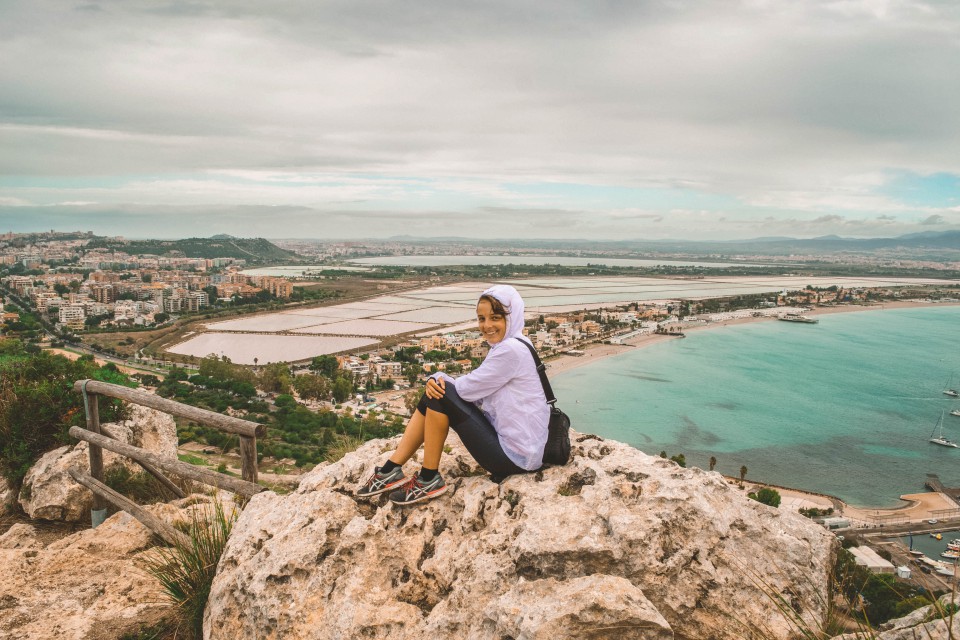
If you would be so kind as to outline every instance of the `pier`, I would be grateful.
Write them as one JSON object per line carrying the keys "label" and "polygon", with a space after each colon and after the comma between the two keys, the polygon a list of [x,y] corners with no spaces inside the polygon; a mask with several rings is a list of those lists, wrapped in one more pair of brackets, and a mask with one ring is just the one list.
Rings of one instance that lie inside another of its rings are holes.
{"label": "pier", "polygon": [[[924,485],[932,491],[941,493],[949,497],[953,502],[957,504],[957,509],[953,510],[944,510],[952,513],[943,513],[943,517],[951,517],[956,515],[960,515],[960,487],[947,487],[942,483],[937,474],[927,474],[927,479]],[[941,517],[936,515],[934,517]]]}

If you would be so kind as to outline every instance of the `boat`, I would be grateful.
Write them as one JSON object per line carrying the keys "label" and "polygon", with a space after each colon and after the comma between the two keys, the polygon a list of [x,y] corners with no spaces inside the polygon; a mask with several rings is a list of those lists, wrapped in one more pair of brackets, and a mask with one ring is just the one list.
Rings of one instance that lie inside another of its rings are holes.
{"label": "boat", "polygon": [[960,559],[960,552],[952,551],[948,550],[940,554],[941,557],[953,560]]}
{"label": "boat", "polygon": [[937,540],[942,540],[942,534],[940,533],[932,533],[934,532],[930,533],[930,537],[931,537]]}
{"label": "boat", "polygon": [[814,324],[819,323],[818,319],[813,318],[797,313],[787,313],[781,316],[778,316],[778,320],[790,322]]}
{"label": "boat", "polygon": [[960,397],[960,391],[956,390],[957,389],[950,388],[950,384],[952,377],[952,375],[947,381],[944,388],[942,393],[948,396],[955,397]]}
{"label": "boat", "polygon": [[950,415],[960,417],[960,409],[955,409],[951,411],[950,410]]}
{"label": "boat", "polygon": [[909,553],[914,556],[920,557],[925,555],[923,551],[917,550],[910,550]]}
{"label": "boat", "polygon": [[929,442],[947,447],[956,448],[960,448],[957,443],[947,439],[943,436],[943,428],[942,424],[943,420],[943,411],[929,439]]}
{"label": "boat", "polygon": [[952,577],[954,576],[954,572],[952,569],[945,567],[940,567],[935,571],[939,574]]}

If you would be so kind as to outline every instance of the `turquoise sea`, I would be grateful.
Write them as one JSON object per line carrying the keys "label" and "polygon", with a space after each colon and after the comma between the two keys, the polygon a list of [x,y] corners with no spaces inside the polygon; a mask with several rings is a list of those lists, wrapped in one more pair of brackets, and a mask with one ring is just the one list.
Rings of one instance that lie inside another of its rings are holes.
{"label": "turquoise sea", "polygon": [[560,405],[571,417],[575,429],[626,442],[650,454],[685,454],[688,466],[708,467],[709,456],[716,456],[718,472],[738,476],[741,465],[748,466],[747,478],[834,495],[851,504],[876,507],[893,506],[901,494],[923,491],[926,473],[936,473],[947,486],[960,486],[960,451],[927,442],[942,411],[945,437],[960,442],[960,418],[948,415],[960,402],[941,393],[949,380],[954,388],[960,387],[960,306],[929,307],[820,315],[817,326],[773,321],[691,331],[686,338],[657,343],[551,377]]}

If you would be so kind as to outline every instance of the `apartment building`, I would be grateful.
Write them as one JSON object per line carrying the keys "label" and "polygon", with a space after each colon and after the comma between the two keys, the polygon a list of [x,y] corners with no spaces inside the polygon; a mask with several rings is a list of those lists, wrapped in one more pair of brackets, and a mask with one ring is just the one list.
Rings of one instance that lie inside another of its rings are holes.
{"label": "apartment building", "polygon": [[68,304],[60,307],[59,312],[59,322],[64,325],[72,329],[83,329],[86,316],[86,312],[83,304]]}

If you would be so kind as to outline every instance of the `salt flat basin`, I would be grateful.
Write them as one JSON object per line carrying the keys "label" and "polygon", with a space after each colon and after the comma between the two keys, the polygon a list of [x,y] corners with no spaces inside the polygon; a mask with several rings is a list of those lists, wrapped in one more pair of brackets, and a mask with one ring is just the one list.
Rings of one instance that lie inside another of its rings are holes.
{"label": "salt flat basin", "polygon": [[[377,344],[377,338],[414,333],[420,335],[471,327],[475,321],[475,304],[479,294],[491,283],[471,281],[391,294],[337,305],[297,309],[213,322],[207,325],[210,332],[185,341],[169,350],[173,353],[203,357],[212,353],[226,355],[237,363],[252,364],[254,356],[261,362],[300,361],[317,355],[346,351]],[[784,289],[801,289],[808,285],[823,287],[893,286],[899,284],[939,284],[951,281],[931,279],[848,277],[740,276],[728,277],[713,276],[694,280],[664,278],[618,277],[531,278],[507,280],[523,295],[529,315],[569,310],[594,309],[616,303],[694,298],[772,292]]]}
{"label": "salt flat basin", "polygon": [[253,366],[255,357],[259,365],[271,362],[291,362],[311,359],[316,356],[361,348],[377,344],[376,339],[351,337],[274,335],[208,332],[197,336],[175,346],[167,351],[174,353],[202,358],[209,355],[226,356],[234,363]]}

